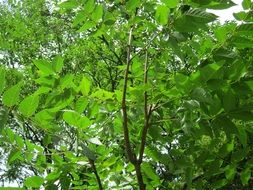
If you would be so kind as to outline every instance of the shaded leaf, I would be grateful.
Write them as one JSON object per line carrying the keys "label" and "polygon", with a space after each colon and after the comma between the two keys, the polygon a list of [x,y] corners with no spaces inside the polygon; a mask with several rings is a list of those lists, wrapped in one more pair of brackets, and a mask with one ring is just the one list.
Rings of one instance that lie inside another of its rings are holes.
{"label": "shaded leaf", "polygon": [[240,178],[243,185],[246,186],[247,185],[249,180],[251,176],[251,169],[249,168],[247,168],[243,170],[240,174]]}
{"label": "shaded leaf", "polygon": [[96,160],[96,156],[94,152],[90,150],[87,146],[82,143],[83,154],[88,158],[94,161]]}
{"label": "shaded leaf", "polygon": [[0,108],[0,135],[2,133],[3,129],[4,129],[7,122],[8,116],[8,111],[6,109],[2,108]]}
{"label": "shaded leaf", "polygon": [[3,91],[4,90],[6,81],[5,76],[6,73],[4,69],[2,68],[0,68],[0,96]]}

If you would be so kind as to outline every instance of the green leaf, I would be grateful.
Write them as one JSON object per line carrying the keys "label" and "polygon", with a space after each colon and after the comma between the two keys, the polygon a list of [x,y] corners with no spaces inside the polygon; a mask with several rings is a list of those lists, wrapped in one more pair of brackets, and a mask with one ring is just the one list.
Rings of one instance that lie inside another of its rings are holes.
{"label": "green leaf", "polygon": [[252,4],[251,0],[243,0],[242,2],[242,6],[244,10],[250,9]]}
{"label": "green leaf", "polygon": [[22,101],[21,102],[18,109],[19,109],[19,110],[24,116],[28,117],[34,114],[39,104],[39,96],[35,95],[31,95],[27,97]]}
{"label": "green leaf", "polygon": [[66,175],[61,175],[60,180],[60,182],[62,190],[69,190],[69,188],[71,181],[69,177],[65,174]]}
{"label": "green leaf", "polygon": [[105,25],[109,25],[110,26],[114,24],[116,20],[115,19],[114,15],[111,13],[107,11],[106,13],[105,11],[104,23]]}
{"label": "green leaf", "polygon": [[205,11],[202,9],[192,9],[188,10],[188,11],[184,13],[184,17],[185,16],[188,18],[193,19],[193,21],[199,23],[197,24],[202,23],[208,23],[216,20],[217,18],[217,16],[211,13],[209,13]]}
{"label": "green leaf", "polygon": [[179,5],[179,0],[162,0],[163,3],[166,4],[167,7],[169,8],[173,8],[177,7],[178,3]]}
{"label": "green leaf", "polygon": [[188,190],[189,189],[191,189],[192,184],[193,172],[193,168],[191,167],[187,167],[185,172],[185,176]]}
{"label": "green leaf", "polygon": [[34,60],[34,63],[37,68],[38,68],[41,73],[45,75],[49,75],[54,74],[54,71],[52,66],[51,63],[47,62],[49,61],[43,60]]}
{"label": "green leaf", "polygon": [[97,5],[93,13],[92,14],[92,18],[94,22],[97,22],[102,19],[103,15],[103,5],[99,4],[100,5]]}
{"label": "green leaf", "polygon": [[49,76],[45,76],[41,77],[35,80],[35,82],[45,87],[49,88],[53,88],[53,87],[55,83],[55,79],[53,77]]}
{"label": "green leaf", "polygon": [[4,105],[9,106],[7,107],[11,107],[17,104],[19,100],[20,91],[22,86],[22,82],[19,83],[13,86],[4,92],[3,97],[3,101]]}
{"label": "green leaf", "polygon": [[6,109],[2,108],[0,108],[0,135],[2,133],[3,129],[4,129],[8,119],[8,111]]}
{"label": "green leaf", "polygon": [[77,14],[73,21],[73,25],[74,27],[83,22],[87,19],[86,14],[87,13],[83,10],[80,10]]}
{"label": "green leaf", "polygon": [[8,157],[8,163],[9,165],[16,161],[18,159],[22,158],[21,153],[22,152],[18,149],[13,149],[10,153]]}
{"label": "green leaf", "polygon": [[93,28],[95,25],[95,23],[91,21],[86,21],[83,25],[78,31],[79,32],[84,32],[89,29]]}
{"label": "green leaf", "polygon": [[72,74],[68,74],[66,75],[60,79],[60,85],[61,89],[70,88],[72,86],[74,78],[74,75]]}
{"label": "green leaf", "polygon": [[221,27],[223,26],[219,27],[216,29],[215,29],[214,33],[216,38],[217,38],[220,43],[226,42],[225,41],[227,38],[227,33],[229,32],[226,27]]}
{"label": "green leaf", "polygon": [[180,73],[177,73],[174,77],[176,85],[178,89],[183,89],[181,88],[186,89],[187,89],[187,85],[188,79],[189,77]]}
{"label": "green leaf", "polygon": [[180,17],[178,17],[175,21],[175,27],[177,31],[182,32],[194,32],[198,31],[198,29],[202,28],[206,28],[206,24],[210,22],[215,21],[217,18],[217,16],[211,13],[207,13],[207,12],[201,9],[191,9],[186,12]]}
{"label": "green leaf", "polygon": [[169,8],[167,6],[159,5],[158,5],[156,9],[156,12],[155,17],[159,24],[164,25],[166,25],[168,22],[169,12]]}
{"label": "green leaf", "polygon": [[48,87],[43,86],[39,88],[34,92],[34,96],[38,96],[42,94],[46,94],[50,92],[51,89],[52,91],[52,89]]}
{"label": "green leaf", "polygon": [[253,40],[249,39],[250,38],[244,37],[235,36],[231,38],[231,41],[233,45],[234,45],[239,49],[249,48],[253,48]]}
{"label": "green leaf", "polygon": [[139,0],[128,0],[126,4],[126,9],[130,11],[134,10],[140,5],[141,1]]}
{"label": "green leaf", "polygon": [[211,79],[215,79],[216,77],[216,75],[215,75],[217,72],[222,66],[222,64],[220,63],[212,63],[214,64],[209,64],[200,69],[200,74],[203,81],[207,81]]}
{"label": "green leaf", "polygon": [[220,132],[221,129],[223,129],[229,139],[232,134],[236,134],[238,133],[236,125],[227,117],[217,117],[219,118],[215,118],[212,123],[214,128],[214,132]]}
{"label": "green leaf", "polygon": [[95,7],[95,1],[93,0],[86,0],[85,4],[84,5],[85,11],[89,13],[93,12],[93,11]]}
{"label": "green leaf", "polygon": [[83,113],[88,104],[88,101],[86,97],[80,97],[77,101],[75,105],[75,111],[77,111],[79,113]]}
{"label": "green leaf", "polygon": [[117,157],[113,156],[111,156],[111,157],[107,159],[107,160],[103,162],[102,166],[105,168],[107,168],[111,166],[116,163],[117,159]]}
{"label": "green leaf", "polygon": [[24,185],[27,187],[40,188],[41,185],[43,184],[44,180],[42,177],[38,176],[31,176],[33,177],[29,177],[25,179]]}
{"label": "green leaf", "polygon": [[70,111],[65,111],[63,115],[63,118],[69,125],[78,127],[79,126],[79,122],[81,117],[80,114],[79,114],[76,112],[69,110]]}
{"label": "green leaf", "polygon": [[160,180],[159,178],[150,164],[145,162],[146,163],[143,163],[141,168],[145,174],[148,178],[154,181],[159,182]]}
{"label": "green leaf", "polygon": [[94,152],[90,150],[87,146],[82,143],[83,154],[88,158],[94,161],[96,160],[96,156]]}
{"label": "green leaf", "polygon": [[53,120],[54,116],[49,110],[45,109],[35,114],[35,119],[38,124],[46,124],[47,126],[48,122],[49,122]]}
{"label": "green leaf", "polygon": [[78,113],[74,111],[68,110],[64,112],[63,117],[63,118],[69,125],[74,126],[79,128],[84,129],[92,124],[92,123],[86,116],[82,116]]}
{"label": "green leaf", "polygon": [[234,180],[233,179],[236,173],[236,166],[234,165],[227,165],[225,168],[225,173],[226,179],[230,180]]}
{"label": "green leaf", "polygon": [[241,126],[237,126],[238,133],[238,137],[240,141],[244,148],[245,146],[246,148],[248,140],[248,136],[246,130]]}
{"label": "green leaf", "polygon": [[193,99],[194,99],[200,102],[209,103],[211,104],[213,102],[212,99],[211,95],[206,91],[202,88],[198,87],[199,88],[196,88],[193,90],[191,95]]}
{"label": "green leaf", "polygon": [[91,125],[92,125],[92,124],[91,120],[86,117],[87,116],[82,116],[80,119],[78,128],[79,127],[81,127],[79,128],[84,129]]}
{"label": "green leaf", "polygon": [[229,8],[235,5],[236,5],[233,1],[229,0],[191,0],[192,3],[190,3],[194,6],[201,7],[201,8],[216,9],[216,10],[225,9]]}
{"label": "green leaf", "polygon": [[58,55],[59,56],[56,56],[53,60],[53,70],[58,73],[60,73],[63,67],[63,61],[64,61],[62,57]]}
{"label": "green leaf", "polygon": [[45,180],[46,179],[48,181],[55,181],[60,177],[61,173],[62,172],[56,171],[54,171],[50,173],[46,176]]}
{"label": "green leaf", "polygon": [[237,99],[233,92],[230,90],[226,92],[225,91],[223,98],[223,106],[226,112],[230,112],[232,110],[236,109],[237,105]]}
{"label": "green leaf", "polygon": [[237,34],[240,36],[240,35],[253,36],[252,32],[253,30],[253,24],[251,23],[243,23],[245,24],[240,24],[236,29]]}
{"label": "green leaf", "polygon": [[4,68],[0,68],[0,96],[3,91],[4,90],[6,81],[5,76],[6,72],[5,72]]}
{"label": "green leaf", "polygon": [[184,107],[189,110],[194,110],[200,107],[200,105],[198,101],[194,100],[188,100],[190,101],[185,101],[183,104]]}
{"label": "green leaf", "polygon": [[244,159],[246,156],[247,158],[247,156],[249,152],[249,147],[244,147],[246,148],[242,148],[236,151],[232,152],[231,160],[233,163],[237,163]]}
{"label": "green leaf", "polygon": [[58,190],[58,186],[54,184],[48,184],[47,186],[46,184],[45,190]]}
{"label": "green leaf", "polygon": [[239,21],[244,21],[253,13],[248,13],[244,11],[239,11],[241,12],[233,13],[234,18]]}
{"label": "green leaf", "polygon": [[212,189],[218,189],[222,187],[223,187],[228,183],[226,179],[221,179],[216,181],[211,185]]}
{"label": "green leaf", "polygon": [[244,121],[253,121],[253,112],[249,111],[242,111],[238,110],[234,112],[230,112],[229,115],[231,117],[235,119],[241,120]]}
{"label": "green leaf", "polygon": [[87,79],[89,78],[83,77],[81,82],[79,88],[83,95],[86,96],[89,94],[90,90],[91,84],[90,80]]}
{"label": "green leaf", "polygon": [[243,185],[244,186],[248,185],[248,181],[250,180],[251,176],[251,169],[249,168],[247,168],[243,170],[240,174],[240,178]]}
{"label": "green leaf", "polygon": [[75,8],[79,5],[78,4],[76,0],[67,0],[67,1],[60,3],[59,7],[63,9],[65,9],[69,10],[70,8],[70,10]]}

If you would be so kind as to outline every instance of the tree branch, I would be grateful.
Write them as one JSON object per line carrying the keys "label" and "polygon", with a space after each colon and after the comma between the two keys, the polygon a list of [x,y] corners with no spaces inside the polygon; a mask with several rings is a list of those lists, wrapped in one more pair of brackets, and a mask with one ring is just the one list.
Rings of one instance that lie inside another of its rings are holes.
{"label": "tree branch", "polygon": [[97,182],[99,187],[99,190],[103,190],[102,183],[100,177],[97,172],[97,170],[95,164],[93,160],[89,159],[89,162],[91,166],[96,177]]}
{"label": "tree branch", "polygon": [[[141,142],[139,156],[138,162],[141,164],[142,163],[144,151],[146,142],[147,134],[149,126],[149,121],[151,112],[151,108],[152,107],[148,108],[148,97],[147,92],[145,89],[144,96],[144,126],[142,132],[141,138]],[[148,65],[148,55],[147,48],[145,54],[144,72],[144,85],[148,84],[147,83]]]}
{"label": "tree branch", "polygon": [[[111,48],[108,41],[107,40],[103,34],[101,37],[98,38],[101,39],[106,45],[109,49],[115,56],[119,62],[123,65],[124,64],[118,54],[113,50]],[[132,31],[131,33],[131,39],[132,37]],[[132,30],[131,28],[130,32]],[[131,40],[130,41],[131,43]]]}
{"label": "tree branch", "polygon": [[130,142],[128,126],[128,118],[126,104],[126,96],[128,77],[131,60],[131,49],[132,33],[133,27],[131,27],[129,33],[127,48],[127,54],[126,67],[124,79],[123,93],[122,100],[122,108],[123,120],[123,124],[124,138],[127,155],[129,159],[132,164],[135,164],[136,160],[136,158],[133,153],[132,150]]}

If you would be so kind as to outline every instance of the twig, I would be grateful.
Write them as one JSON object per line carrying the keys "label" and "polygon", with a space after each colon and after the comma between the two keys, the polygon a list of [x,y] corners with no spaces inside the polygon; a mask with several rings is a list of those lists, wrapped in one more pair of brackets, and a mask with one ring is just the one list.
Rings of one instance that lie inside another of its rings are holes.
{"label": "twig", "polygon": [[95,164],[93,160],[89,159],[89,162],[91,166],[96,177],[97,182],[99,187],[99,190],[103,190],[102,183],[99,175],[98,174]]}
{"label": "twig", "polygon": [[[109,49],[115,56],[120,63],[124,64],[117,53],[113,50],[111,48],[108,41],[107,40],[103,34],[101,37],[98,38],[101,39],[106,45]],[[132,31],[131,33],[131,39],[132,37]],[[131,28],[130,32],[132,30]]]}

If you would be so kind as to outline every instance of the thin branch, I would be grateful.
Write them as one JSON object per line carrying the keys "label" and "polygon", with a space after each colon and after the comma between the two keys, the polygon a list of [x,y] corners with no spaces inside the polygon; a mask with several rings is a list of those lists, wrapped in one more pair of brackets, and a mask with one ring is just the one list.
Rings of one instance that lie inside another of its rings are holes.
{"label": "thin branch", "polygon": [[123,93],[122,100],[122,108],[123,120],[123,124],[124,138],[127,155],[131,163],[135,164],[136,160],[135,156],[133,154],[130,142],[128,126],[128,118],[126,104],[126,98],[127,86],[129,70],[130,65],[131,61],[131,49],[132,33],[133,27],[130,28],[128,43],[127,46],[127,54],[126,67],[124,79]]}
{"label": "thin branch", "polygon": [[112,71],[112,67],[102,55],[101,56],[102,59],[106,65],[106,68],[109,74],[110,81],[111,85],[111,92],[114,92],[115,88],[115,82],[113,78]]}
{"label": "thin branch", "polygon": [[[101,39],[106,45],[109,49],[115,56],[119,62],[123,65],[124,64],[118,54],[112,49],[111,48],[109,43],[105,37],[103,34],[101,37],[98,38]],[[132,37],[132,31],[131,33],[131,39]],[[131,28],[130,32],[132,30]]]}
{"label": "thin branch", "polygon": [[[142,163],[144,151],[146,142],[147,134],[149,126],[149,121],[151,113],[151,112],[152,107],[148,108],[148,97],[147,92],[145,89],[144,96],[144,126],[142,132],[141,138],[141,142],[139,156],[138,162],[141,164]],[[146,49],[145,55],[144,72],[144,85],[148,84],[147,83],[148,73],[148,53]]]}
{"label": "thin branch", "polygon": [[156,33],[155,32],[147,44],[141,49],[137,52],[136,53],[131,59],[132,60],[137,56],[143,51],[147,51],[146,50],[148,47],[159,34],[159,32]]}
{"label": "thin branch", "polygon": [[98,174],[95,164],[93,160],[89,159],[89,162],[91,166],[96,177],[97,182],[98,184],[99,190],[103,190],[102,183],[99,175]]}

